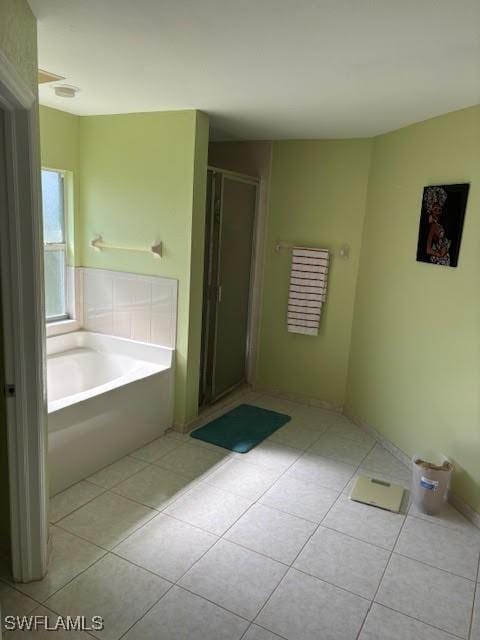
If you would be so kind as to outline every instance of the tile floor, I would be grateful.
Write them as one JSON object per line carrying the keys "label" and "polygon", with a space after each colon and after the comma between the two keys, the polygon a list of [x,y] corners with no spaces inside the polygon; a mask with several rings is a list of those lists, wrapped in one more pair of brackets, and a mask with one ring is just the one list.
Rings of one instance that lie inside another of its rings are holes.
{"label": "tile floor", "polygon": [[[244,395],[241,400],[289,413],[293,420],[248,454],[236,454],[178,434],[169,434],[126,457],[55,497],[50,504],[52,551],[49,576],[40,583],[13,586],[4,572],[0,584],[0,597],[4,615],[103,615],[106,631],[87,633],[56,633],[56,639],[87,640],[93,636],[109,640],[350,640],[480,640],[480,590],[479,577],[480,531],[448,505],[440,517],[427,517],[406,502],[403,514],[393,514],[349,501],[348,488],[359,471],[408,484],[410,471],[344,417],[321,409],[270,396]],[[26,633],[7,632],[7,640]],[[37,638],[52,637],[52,633],[36,633]]]}

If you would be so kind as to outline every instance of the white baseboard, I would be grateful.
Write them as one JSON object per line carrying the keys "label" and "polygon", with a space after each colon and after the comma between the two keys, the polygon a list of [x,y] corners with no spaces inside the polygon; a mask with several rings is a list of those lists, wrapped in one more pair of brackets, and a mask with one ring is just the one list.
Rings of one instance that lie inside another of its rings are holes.
{"label": "white baseboard", "polygon": [[449,501],[456,509],[476,526],[480,529],[480,514],[474,510],[461,498],[457,494],[450,493],[449,497]]}
{"label": "white baseboard", "polygon": [[[376,441],[380,444],[403,464],[409,466],[411,465],[411,458],[389,440],[382,435],[372,426],[361,419],[353,413],[349,407],[344,407],[344,415],[354,422],[357,426],[374,437]],[[480,528],[480,514],[471,508],[464,500],[450,491],[448,499],[451,505],[456,508],[459,512],[477,527]]]}
{"label": "white baseboard", "polygon": [[252,394],[251,388],[247,385],[243,385],[229,393],[214,404],[203,409],[200,412],[194,419],[183,425],[176,423],[173,426],[173,431],[183,433],[187,433],[224,413],[227,408],[236,404],[241,398],[247,394]]}
{"label": "white baseboard", "polygon": [[255,386],[254,391],[262,395],[268,395],[285,399],[294,402],[320,408],[337,413],[343,413],[343,405],[338,405],[309,396],[281,391],[274,388]]}
{"label": "white baseboard", "polygon": [[403,464],[408,467],[410,467],[411,461],[410,457],[397,447],[372,426],[364,421],[356,415],[346,406],[343,413],[347,417],[360,428],[371,436],[388,451]]}
{"label": "white baseboard", "polygon": [[307,396],[279,391],[278,389],[263,387],[245,385],[228,394],[223,398],[213,405],[201,411],[199,415],[185,425],[173,424],[173,430],[182,433],[188,433],[197,427],[201,426],[206,423],[207,418],[213,419],[226,410],[230,405],[234,405],[241,397],[247,394],[251,397],[257,395],[259,396],[264,395],[281,398],[297,403],[316,407],[339,414],[343,414],[343,407],[332,403]]}

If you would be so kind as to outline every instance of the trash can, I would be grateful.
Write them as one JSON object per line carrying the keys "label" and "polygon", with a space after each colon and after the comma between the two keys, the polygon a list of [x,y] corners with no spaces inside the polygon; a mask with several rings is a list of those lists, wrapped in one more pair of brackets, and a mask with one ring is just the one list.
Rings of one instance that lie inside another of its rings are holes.
{"label": "trash can", "polygon": [[438,513],[447,500],[453,466],[450,462],[445,461],[441,466],[421,459],[414,459],[413,465],[412,499],[416,506],[422,511],[427,514],[434,515]]}

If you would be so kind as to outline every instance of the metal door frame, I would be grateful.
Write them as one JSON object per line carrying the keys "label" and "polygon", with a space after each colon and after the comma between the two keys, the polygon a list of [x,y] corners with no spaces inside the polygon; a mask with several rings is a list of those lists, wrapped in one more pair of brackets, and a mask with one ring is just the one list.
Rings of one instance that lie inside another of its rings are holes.
{"label": "metal door frame", "polygon": [[[225,178],[255,186],[255,206],[253,222],[252,245],[252,254],[250,268],[248,314],[245,353],[245,380],[250,383],[249,377],[251,352],[252,314],[254,275],[256,264],[256,252],[259,203],[260,179],[256,177],[208,165],[208,170],[212,172],[214,176],[221,175],[220,199],[219,241],[218,246],[217,265],[221,262],[222,248],[220,240],[222,236],[223,212],[223,198]],[[215,284],[217,292],[217,299],[215,303],[214,326],[212,363],[211,390],[215,387],[216,366],[215,368],[217,342],[218,320],[218,295],[220,284],[220,274],[217,268],[217,280]],[[214,402],[245,382],[241,381],[223,392],[216,398],[209,397],[209,402]],[[215,217],[215,198],[212,204],[213,214]],[[207,313],[207,322],[211,322],[211,313]],[[204,357],[205,366],[208,366],[208,358]],[[208,340],[204,346],[208,351]],[[214,223],[211,228],[213,237]],[[210,244],[211,249],[213,243],[211,238]],[[211,259],[209,267],[211,270]],[[209,270],[209,281],[211,274]]]}

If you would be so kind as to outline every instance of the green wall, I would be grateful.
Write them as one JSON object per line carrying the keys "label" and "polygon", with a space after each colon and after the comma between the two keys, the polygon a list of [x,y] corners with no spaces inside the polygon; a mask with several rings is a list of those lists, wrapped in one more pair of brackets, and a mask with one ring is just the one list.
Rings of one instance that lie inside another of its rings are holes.
{"label": "green wall", "polygon": [[[179,281],[177,335],[175,421],[180,427],[195,417],[198,406],[198,394],[203,256],[203,236],[208,145],[208,117],[204,114],[193,110],[119,115],[78,117],[42,106],[41,120],[42,165],[74,171],[76,187],[76,263],[81,266],[109,269],[175,278]],[[158,261],[149,255],[121,252],[97,252],[89,247],[90,240],[100,233],[108,243],[147,246],[155,240],[164,242],[164,257]]]}
{"label": "green wall", "polygon": [[[0,0],[0,49],[14,65],[19,74],[35,94],[37,90],[37,55],[36,22],[26,0]],[[10,521],[8,474],[7,439],[4,400],[0,404],[0,551],[9,551]],[[3,380],[3,357],[0,352],[0,368],[0,381]]]}
{"label": "green wall", "polygon": [[[370,140],[312,141],[273,142],[273,149],[269,213],[267,223],[265,269],[257,379],[257,386],[311,397],[341,407],[344,402],[354,298],[364,215],[371,147]],[[275,247],[277,240],[308,246],[322,246],[336,250],[343,244],[350,244],[350,258],[346,260],[334,255],[330,266],[327,304],[325,305],[318,337],[287,333],[286,310],[291,253],[286,251],[276,254]]]}
{"label": "green wall", "polygon": [[0,0],[0,48],[13,64],[21,77],[33,92],[37,93],[37,45],[36,20],[26,0]]}
{"label": "green wall", "polygon": [[41,158],[42,166],[54,169],[66,170],[78,173],[79,167],[79,137],[80,117],[64,112],[44,106],[40,106],[40,128]]}
{"label": "green wall", "polygon": [[[177,410],[178,420],[181,424],[187,423],[197,416],[198,410],[200,375],[203,291],[205,219],[209,131],[208,117],[204,113],[196,112],[196,130],[194,154],[194,173],[192,207],[192,219],[190,245],[190,286],[188,340],[189,347],[187,355],[185,389],[185,398]],[[184,414],[180,413],[183,406],[185,409]]]}
{"label": "green wall", "polygon": [[[426,121],[377,138],[374,144],[354,318],[350,366],[346,404],[351,411],[373,426],[407,454],[447,455],[455,462],[454,491],[480,513],[480,422],[479,407],[480,375],[480,298],[479,285],[480,263],[480,106]],[[422,190],[425,185],[471,181],[471,186],[458,267],[450,268],[416,262],[416,249]]]}

